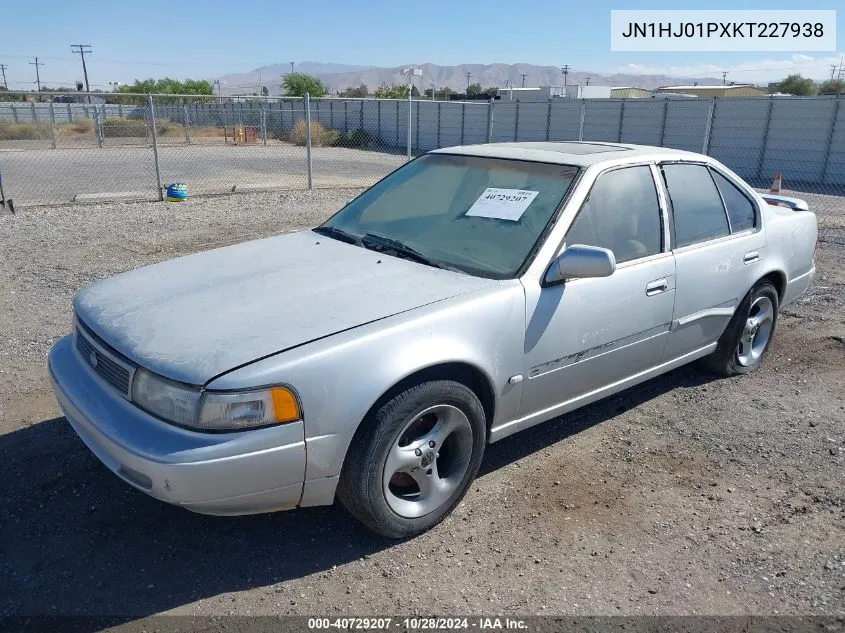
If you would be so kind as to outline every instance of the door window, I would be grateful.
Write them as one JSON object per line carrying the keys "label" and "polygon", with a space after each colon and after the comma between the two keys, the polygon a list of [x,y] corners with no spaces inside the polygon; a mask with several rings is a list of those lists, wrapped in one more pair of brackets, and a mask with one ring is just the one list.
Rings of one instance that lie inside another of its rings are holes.
{"label": "door window", "polygon": [[579,244],[608,248],[613,252],[618,263],[660,253],[662,248],[661,213],[653,176],[649,166],[638,166],[609,171],[599,176],[567,234],[566,241],[568,245]]}
{"label": "door window", "polygon": [[686,164],[668,164],[663,166],[663,172],[672,205],[677,246],[681,247],[713,239],[731,234],[722,200],[708,169],[704,165]]}

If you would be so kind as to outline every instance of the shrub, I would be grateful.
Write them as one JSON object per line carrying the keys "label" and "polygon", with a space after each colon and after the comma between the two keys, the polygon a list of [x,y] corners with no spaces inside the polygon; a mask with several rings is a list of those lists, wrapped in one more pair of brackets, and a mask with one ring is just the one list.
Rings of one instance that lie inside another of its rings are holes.
{"label": "shrub", "polygon": [[348,131],[340,136],[336,144],[341,147],[356,148],[369,148],[373,146],[375,140],[372,134],[361,128],[359,128],[354,130]]}
{"label": "shrub", "polygon": [[70,135],[88,135],[93,133],[94,129],[93,121],[89,119],[78,119],[76,120],[59,126],[61,132]]}
{"label": "shrub", "polygon": [[[336,130],[326,128],[320,123],[315,121],[311,123],[311,145],[314,147],[321,147],[336,145],[340,136]],[[306,145],[306,136],[307,130],[305,120],[299,120],[295,125],[290,135],[289,141],[297,145],[302,146]]]}
{"label": "shrub", "polygon": [[103,124],[105,137],[146,137],[148,129],[147,123],[141,119],[134,119],[122,117],[110,117],[105,119]]}
{"label": "shrub", "polygon": [[51,139],[50,125],[37,125],[34,123],[16,123],[4,121],[0,121],[0,140],[36,140]]}

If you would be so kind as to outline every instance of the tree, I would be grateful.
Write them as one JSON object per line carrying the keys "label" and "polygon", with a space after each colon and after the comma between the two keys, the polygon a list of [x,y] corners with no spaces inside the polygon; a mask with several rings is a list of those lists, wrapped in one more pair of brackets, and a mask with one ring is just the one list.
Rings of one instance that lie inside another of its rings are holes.
{"label": "tree", "polygon": [[362,84],[357,87],[348,87],[344,90],[339,93],[339,96],[343,97],[352,98],[364,98],[368,96],[369,92],[368,87],[364,84]]}
{"label": "tree", "polygon": [[831,79],[822,83],[819,89],[819,93],[827,95],[845,94],[845,81]]}
{"label": "tree", "polygon": [[473,83],[468,86],[466,93],[468,96],[472,96],[480,94],[484,91],[480,83]]}
{"label": "tree", "polygon": [[153,79],[137,80],[132,84],[120,85],[108,99],[113,103],[140,103],[145,100],[140,97],[123,97],[117,95],[126,94],[180,95],[178,97],[159,99],[164,102],[179,103],[201,100],[182,96],[182,95],[213,96],[214,92],[212,84],[206,80],[199,80],[187,79],[182,81],[168,77],[160,79]]}
{"label": "tree", "polygon": [[269,90],[266,86],[262,86],[261,91],[262,96],[266,96],[265,97],[269,96]]}
{"label": "tree", "polygon": [[483,93],[485,94],[492,98],[496,97],[498,94],[498,88],[494,86],[484,88]]}
{"label": "tree", "polygon": [[305,73],[300,73],[294,72],[285,76],[282,85],[283,90],[287,96],[304,97],[306,93],[312,97],[322,97],[326,95],[328,91],[327,87],[320,80],[313,76]]}
{"label": "tree", "polygon": [[[375,91],[374,95],[376,98],[389,99],[408,99],[408,84],[395,84],[389,85],[382,83]],[[421,93],[419,91],[416,86],[413,86],[411,93],[412,96],[419,97]]]}
{"label": "tree", "polygon": [[816,86],[812,79],[804,78],[799,74],[792,74],[776,85],[779,92],[802,96],[815,94],[816,90]]}

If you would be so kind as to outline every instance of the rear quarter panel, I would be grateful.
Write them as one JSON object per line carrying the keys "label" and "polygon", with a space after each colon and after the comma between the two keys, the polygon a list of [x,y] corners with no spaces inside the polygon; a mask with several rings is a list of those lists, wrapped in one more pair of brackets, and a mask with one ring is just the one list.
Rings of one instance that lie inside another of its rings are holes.
{"label": "rear quarter panel", "polygon": [[787,284],[781,304],[788,304],[809,287],[815,268],[814,257],[817,240],[817,222],[815,214],[810,211],[795,211],[789,208],[771,205],[761,202],[770,266],[786,274]]}

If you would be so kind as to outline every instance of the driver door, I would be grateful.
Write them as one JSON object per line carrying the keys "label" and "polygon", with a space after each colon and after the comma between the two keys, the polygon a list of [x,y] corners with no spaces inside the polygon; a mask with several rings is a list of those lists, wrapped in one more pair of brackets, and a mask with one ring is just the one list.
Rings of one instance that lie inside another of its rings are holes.
{"label": "driver door", "polygon": [[573,408],[607,387],[660,364],[672,320],[675,294],[675,262],[664,237],[666,216],[660,202],[651,165],[641,165],[608,170],[599,175],[567,234],[565,243],[597,246],[613,250],[618,266],[610,277],[572,279],[553,285],[544,285],[540,279],[530,283],[525,280],[527,301],[524,378],[520,416],[525,427]]}

